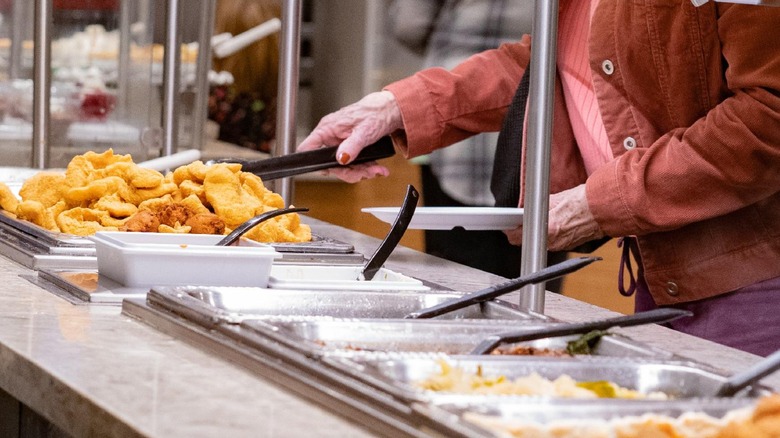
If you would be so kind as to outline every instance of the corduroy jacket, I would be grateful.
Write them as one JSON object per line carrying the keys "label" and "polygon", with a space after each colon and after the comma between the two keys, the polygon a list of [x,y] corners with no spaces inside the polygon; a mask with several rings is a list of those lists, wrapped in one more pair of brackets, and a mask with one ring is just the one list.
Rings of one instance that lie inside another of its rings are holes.
{"label": "corduroy jacket", "polygon": [[[585,172],[568,120],[559,79],[554,100],[550,184],[553,193],[585,183],[589,206],[602,231],[611,236],[637,235],[647,283],[657,304],[666,305],[711,297],[780,275],[780,8],[710,2],[696,8],[689,0],[601,0],[594,14],[589,45],[589,58],[600,109],[615,159],[588,176]],[[385,87],[396,96],[404,121],[404,131],[393,135],[397,145],[409,158],[430,152],[478,132],[498,130],[530,56],[530,37],[477,55],[452,70],[429,69]]]}

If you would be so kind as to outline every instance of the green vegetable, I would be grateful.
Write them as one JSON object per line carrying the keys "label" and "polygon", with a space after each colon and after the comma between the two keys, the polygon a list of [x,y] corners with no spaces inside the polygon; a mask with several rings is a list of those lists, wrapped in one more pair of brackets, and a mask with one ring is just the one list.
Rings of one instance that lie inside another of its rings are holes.
{"label": "green vegetable", "polygon": [[586,355],[591,354],[593,349],[594,349],[602,337],[609,334],[609,332],[601,330],[596,330],[589,332],[582,335],[577,339],[567,343],[566,351],[571,355],[581,354]]}

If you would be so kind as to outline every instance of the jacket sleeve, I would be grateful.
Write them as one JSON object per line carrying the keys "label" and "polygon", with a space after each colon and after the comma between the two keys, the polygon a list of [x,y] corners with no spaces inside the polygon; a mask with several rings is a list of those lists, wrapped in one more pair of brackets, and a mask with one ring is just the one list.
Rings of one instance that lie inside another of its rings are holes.
{"label": "jacket sleeve", "polygon": [[[780,191],[780,51],[780,9],[776,8],[717,3],[717,38],[720,45],[725,77],[720,96],[710,96],[719,99],[704,115],[687,126],[679,126],[665,132],[648,147],[627,152],[593,173],[587,181],[588,201],[595,218],[606,233],[613,236],[638,235],[677,229],[690,224],[725,215],[761,201]],[[672,113],[677,109],[669,106],[667,112]]]}
{"label": "jacket sleeve", "polygon": [[498,48],[474,55],[450,71],[440,68],[429,68],[384,88],[394,94],[400,107],[404,123],[404,131],[393,135],[396,144],[408,158],[425,154],[481,132],[499,131],[508,106],[530,57],[530,38],[526,35],[520,42],[504,44]]}

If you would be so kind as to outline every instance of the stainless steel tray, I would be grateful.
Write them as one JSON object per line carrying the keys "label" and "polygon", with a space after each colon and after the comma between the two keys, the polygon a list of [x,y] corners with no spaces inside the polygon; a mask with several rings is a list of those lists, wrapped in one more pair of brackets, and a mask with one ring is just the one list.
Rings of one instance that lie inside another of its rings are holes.
{"label": "stainless steel tray", "polygon": [[[195,317],[204,317],[210,320],[238,323],[244,320],[283,316],[379,319],[398,319],[413,311],[419,310],[459,296],[458,294],[438,292],[422,293],[418,292],[352,291],[308,291],[253,288],[199,287],[155,287],[146,296],[150,304]],[[530,314],[509,303],[499,303],[494,301],[468,307],[436,319],[534,319],[538,321],[548,320],[544,316]]]}
{"label": "stainless steel tray", "polygon": [[[547,379],[553,380],[565,374],[577,381],[596,381],[607,380],[623,387],[644,393],[661,392],[676,400],[711,397],[726,379],[725,374],[692,362],[669,360],[588,356],[570,360],[554,358],[507,356],[449,356],[446,360],[452,366],[469,373],[481,372],[483,376],[503,376],[512,380],[535,373]],[[360,378],[410,400],[440,403],[458,402],[472,404],[479,404],[502,399],[546,399],[546,397],[462,394],[430,391],[420,388],[417,383],[440,373],[442,356],[417,356],[397,355],[380,358],[368,358],[362,357],[327,359],[333,366],[341,366],[354,377]],[[768,392],[762,387],[753,387],[739,395],[746,397],[754,397]],[[617,405],[629,404],[638,400],[598,400]],[[667,400],[641,400],[645,403],[668,403]]]}
{"label": "stainless steel tray", "polygon": [[754,398],[738,398],[673,400],[662,402],[635,400],[628,403],[620,403],[614,400],[535,400],[531,401],[513,400],[490,400],[478,405],[467,402],[459,402],[414,404],[413,409],[419,414],[434,422],[451,424],[453,429],[462,431],[463,435],[486,435],[511,436],[510,430],[522,430],[530,436],[537,432],[544,436],[552,436],[544,433],[554,430],[561,436],[567,430],[568,436],[582,437],[613,436],[611,431],[617,427],[625,430],[628,424],[648,424],[654,420],[666,431],[670,425],[679,424],[681,429],[692,424],[706,424],[722,426],[726,418],[738,416],[745,409],[749,409],[757,402]]}
{"label": "stainless steel tray", "polygon": [[49,247],[95,247],[92,241],[84,237],[51,231],[30,222],[14,218],[4,211],[0,211],[0,223],[1,223],[28,236],[39,244]]}
{"label": "stainless steel tray", "polygon": [[[276,319],[248,320],[243,323],[244,327],[265,335],[311,356],[324,355],[342,355],[349,356],[362,352],[416,352],[443,353],[453,355],[466,355],[487,336],[504,332],[537,329],[551,323],[534,319],[525,319],[513,321],[502,320],[307,320]],[[593,351],[594,355],[617,356],[673,357],[670,353],[658,350],[619,335],[610,335],[602,338]],[[565,351],[568,341],[575,340],[579,336],[568,336],[521,343],[535,348]]]}

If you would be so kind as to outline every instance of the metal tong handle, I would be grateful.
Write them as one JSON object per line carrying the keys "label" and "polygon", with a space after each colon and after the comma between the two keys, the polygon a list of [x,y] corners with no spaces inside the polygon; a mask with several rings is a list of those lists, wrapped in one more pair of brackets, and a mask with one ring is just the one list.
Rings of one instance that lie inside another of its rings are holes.
{"label": "metal tong handle", "polygon": [[577,257],[545,268],[533,273],[525,275],[503,283],[477,291],[466,294],[459,298],[441,303],[437,305],[408,314],[404,318],[413,319],[431,318],[446,313],[486,301],[516,290],[526,285],[535,284],[550,280],[575,271],[593,262],[602,259],[598,257]]}
{"label": "metal tong handle", "polygon": [[716,394],[716,397],[731,397],[746,387],[751,385],[770,374],[780,369],[780,351],[776,351],[745,371],[732,376],[725,382],[721,385]]}
{"label": "metal tong handle", "polygon": [[290,208],[277,209],[269,211],[253,217],[244,222],[218,242],[215,244],[218,246],[228,246],[232,244],[252,228],[269,219],[277,216],[297,212],[305,212],[310,210],[306,208],[288,207]]}
{"label": "metal tong handle", "polygon": [[625,327],[656,323],[667,322],[678,318],[692,315],[691,311],[671,308],[661,308],[629,315],[581,323],[564,324],[535,330],[504,333],[490,336],[483,340],[470,354],[476,355],[487,354],[502,344],[529,341],[546,338],[565,336],[586,333],[596,330],[606,330],[613,327]]}
{"label": "metal tong handle", "polygon": [[[344,166],[336,160],[336,153],[338,146],[330,146],[322,148],[259,160],[248,160],[227,158],[210,161],[207,164],[220,163],[237,163],[242,165],[242,171],[256,174],[266,181],[282,178],[325,169]],[[350,165],[364,163],[393,156],[395,151],[392,141],[388,136],[381,138],[375,143],[364,148]]]}
{"label": "metal tong handle", "polygon": [[414,214],[420,196],[418,192],[412,185],[408,185],[406,194],[401,208],[389,232],[378,248],[365,265],[358,279],[368,281],[372,280],[373,278],[388,258],[403,236]]}

